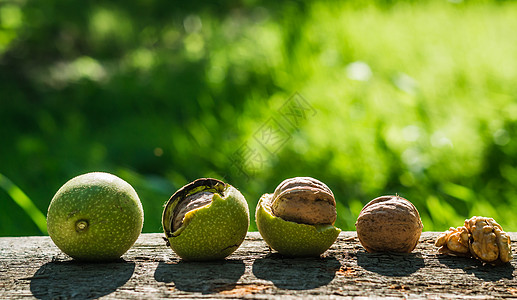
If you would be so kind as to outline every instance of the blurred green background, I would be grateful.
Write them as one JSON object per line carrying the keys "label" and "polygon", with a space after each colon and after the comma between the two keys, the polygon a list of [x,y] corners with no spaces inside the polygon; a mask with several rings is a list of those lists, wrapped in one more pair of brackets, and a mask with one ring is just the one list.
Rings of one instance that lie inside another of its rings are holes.
{"label": "blurred green background", "polygon": [[135,186],[145,210],[144,232],[161,232],[161,209],[172,193],[183,185],[199,177],[215,177],[231,183],[244,194],[250,205],[252,220],[250,230],[256,230],[253,214],[259,196],[274,189],[284,178],[310,175],[325,182],[334,191],[338,204],[338,228],[355,231],[354,223],[363,205],[377,196],[397,193],[413,202],[420,212],[426,230],[441,231],[460,224],[473,214],[493,217],[508,231],[517,231],[517,139],[517,2],[507,1],[379,1],[311,2],[237,0],[198,4],[172,3],[164,1],[113,1],[15,0],[0,3],[0,236],[45,235],[45,215],[51,199],[60,186],[74,176],[91,171],[112,172]]}

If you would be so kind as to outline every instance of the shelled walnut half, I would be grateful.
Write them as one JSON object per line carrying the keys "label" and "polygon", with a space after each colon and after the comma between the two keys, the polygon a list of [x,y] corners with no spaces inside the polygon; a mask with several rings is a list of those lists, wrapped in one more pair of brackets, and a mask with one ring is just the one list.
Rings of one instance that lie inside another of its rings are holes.
{"label": "shelled walnut half", "polygon": [[451,227],[450,229],[439,236],[435,242],[435,246],[440,247],[439,251],[446,254],[471,257],[474,257],[484,262],[493,264],[506,263],[512,260],[511,242],[508,234],[504,232],[501,226],[492,218],[474,216],[470,219],[466,220],[464,226],[456,228]]}

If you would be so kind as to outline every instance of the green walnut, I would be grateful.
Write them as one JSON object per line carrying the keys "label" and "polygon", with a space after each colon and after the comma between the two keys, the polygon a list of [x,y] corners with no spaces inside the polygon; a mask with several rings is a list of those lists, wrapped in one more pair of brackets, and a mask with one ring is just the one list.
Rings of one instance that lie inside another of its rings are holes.
{"label": "green walnut", "polygon": [[296,177],[285,180],[278,186],[273,194],[264,194],[260,199],[256,211],[256,221],[258,229],[267,244],[273,249],[284,255],[295,257],[318,256],[327,250],[336,240],[341,230],[333,225],[337,219],[336,205],[333,193],[322,181],[309,177]]}
{"label": "green walnut", "polygon": [[166,238],[167,245],[171,247],[173,251],[183,259],[193,261],[201,261],[223,259],[235,251],[245,239],[249,225],[249,212],[248,205],[243,195],[234,187],[219,180],[210,178],[200,178],[186,185],[173,194],[165,206],[162,218],[162,223]]}
{"label": "green walnut", "polygon": [[100,172],[94,172],[81,175],[71,179],[60,188],[52,199],[48,209],[47,220],[48,233],[55,244],[65,253],[77,260],[92,261],[107,261],[119,259],[134,243],[140,235],[143,224],[143,211],[141,202],[135,190],[125,181],[114,175]]}

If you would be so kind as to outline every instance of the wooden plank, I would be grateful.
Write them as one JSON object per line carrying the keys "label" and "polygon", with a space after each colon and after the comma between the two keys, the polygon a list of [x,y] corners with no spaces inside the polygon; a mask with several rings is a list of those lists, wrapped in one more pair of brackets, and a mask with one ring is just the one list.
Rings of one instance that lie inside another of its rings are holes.
{"label": "wooden plank", "polygon": [[[438,255],[433,243],[437,233],[424,232],[416,250],[410,254],[367,254],[358,241],[355,232],[341,232],[337,242],[320,258],[284,258],[270,251],[258,233],[252,231],[238,250],[225,260],[213,262],[183,262],[166,246],[161,234],[143,234],[132,248],[119,261],[105,264],[81,263],[71,260],[58,249],[48,237],[28,237],[0,238],[0,299],[22,298],[59,299],[71,298],[92,299],[101,297],[106,299],[167,298],[233,298],[240,297],[260,299],[309,297],[326,299],[356,297],[433,298],[517,298],[516,261],[497,267],[482,264],[474,259]],[[511,233],[513,249],[517,249],[517,233]]]}

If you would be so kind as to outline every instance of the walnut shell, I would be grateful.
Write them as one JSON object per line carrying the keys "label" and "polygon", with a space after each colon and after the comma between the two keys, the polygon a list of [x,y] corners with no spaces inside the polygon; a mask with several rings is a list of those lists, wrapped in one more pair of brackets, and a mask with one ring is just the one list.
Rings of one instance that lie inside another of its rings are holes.
{"label": "walnut shell", "polygon": [[177,205],[174,210],[174,214],[172,220],[172,230],[173,232],[179,229],[183,224],[184,219],[187,213],[195,210],[199,208],[207,205],[211,203],[213,198],[214,194],[213,192],[200,192],[189,195],[183,199],[181,199]]}
{"label": "walnut shell", "polygon": [[285,180],[279,184],[271,198],[271,203],[272,211],[275,216],[280,217],[285,220],[303,224],[334,224],[337,218],[336,205],[333,193],[327,185],[316,179],[309,177],[293,177]]}
{"label": "walnut shell", "polygon": [[382,196],[374,199],[365,205],[361,211],[356,223],[357,234],[360,241],[364,248],[369,252],[391,252],[410,253],[416,246],[419,240],[423,226],[417,209],[411,202],[398,196]]}

